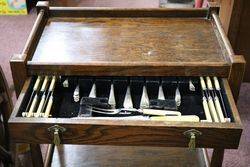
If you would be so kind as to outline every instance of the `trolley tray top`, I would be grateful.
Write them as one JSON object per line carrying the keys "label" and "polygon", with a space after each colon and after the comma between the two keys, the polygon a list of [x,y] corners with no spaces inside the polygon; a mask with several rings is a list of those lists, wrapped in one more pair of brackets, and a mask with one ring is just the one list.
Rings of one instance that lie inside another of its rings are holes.
{"label": "trolley tray top", "polygon": [[61,63],[72,64],[76,63],[89,64],[103,63],[132,64],[144,64],[151,63],[162,64],[170,62],[185,63],[183,62],[226,64],[227,62],[224,57],[219,41],[211,21],[204,18],[50,18],[47,23],[42,34],[31,62],[35,64],[43,63],[56,64]]}
{"label": "trolley tray top", "polygon": [[229,42],[221,26],[218,15],[208,9],[131,9],[109,8],[71,8],[49,7],[47,5],[38,7],[38,16],[21,56],[12,59],[13,63],[16,60],[21,61],[27,68],[28,75],[48,75],[50,74],[63,75],[121,76],[207,76],[228,77],[234,60],[234,55]]}

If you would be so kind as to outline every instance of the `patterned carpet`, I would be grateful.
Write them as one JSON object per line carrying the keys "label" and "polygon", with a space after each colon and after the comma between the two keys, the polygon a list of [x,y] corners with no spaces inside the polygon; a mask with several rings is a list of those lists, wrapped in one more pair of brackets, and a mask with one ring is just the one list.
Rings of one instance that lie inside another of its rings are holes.
{"label": "patterned carpet", "polygon": [[[2,67],[7,78],[8,84],[13,91],[13,83],[9,64],[9,60],[14,53],[20,53],[22,49],[30,31],[34,22],[36,16],[35,12],[31,12],[31,14],[24,16],[0,16],[0,64]],[[248,166],[250,163],[250,115],[249,111],[250,105],[250,83],[244,83],[241,88],[241,91],[238,103],[238,107],[241,117],[244,129],[239,148],[238,150],[226,150],[223,166],[233,166],[238,167],[236,166],[243,167]]]}

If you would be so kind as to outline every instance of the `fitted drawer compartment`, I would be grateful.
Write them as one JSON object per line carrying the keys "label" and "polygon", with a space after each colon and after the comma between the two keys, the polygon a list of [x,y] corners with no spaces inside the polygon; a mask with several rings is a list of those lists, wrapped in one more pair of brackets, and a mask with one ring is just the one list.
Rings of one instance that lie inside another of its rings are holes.
{"label": "fitted drawer compartment", "polygon": [[[196,147],[210,147],[237,148],[239,143],[242,127],[236,106],[226,79],[219,79],[221,87],[221,91],[226,110],[231,122],[207,122],[202,103],[203,98],[199,77],[191,77],[192,82],[196,90],[191,92],[189,82],[190,78],[186,77],[100,77],[69,76],[71,77],[57,77],[53,95],[53,103],[49,117],[47,118],[40,116],[23,117],[27,107],[33,105],[28,103],[37,77],[32,77],[27,80],[19,97],[9,122],[10,129],[10,133],[14,142],[27,143],[53,143],[54,135],[53,127],[59,127],[59,132],[60,142],[64,144],[82,144],[105,145],[123,145],[146,146],[170,146],[187,147],[190,142],[190,136],[188,132],[197,132],[195,141]],[[131,120],[130,116],[118,115],[104,115],[97,112],[94,112],[86,117],[79,113],[80,103],[81,100],[75,102],[73,96],[75,89],[79,85],[79,93],[81,97],[89,97],[94,82],[96,86],[96,97],[101,98],[107,101],[110,97],[110,91],[111,83],[113,83],[115,100],[115,108],[124,108],[124,100],[127,96],[127,86],[130,86],[131,97],[133,108],[140,109],[140,101],[145,85],[150,102],[148,108],[154,108],[153,101],[158,98],[159,85],[162,85],[164,99],[168,102],[164,109],[160,107],[160,110],[177,110],[182,116],[186,115],[196,115],[200,121],[196,122],[166,121],[167,120],[152,119],[159,116],[147,114],[136,113]],[[181,95],[181,104],[176,106],[176,92],[177,86]],[[39,94],[40,100],[43,94]],[[37,102],[37,109],[39,103]]]}

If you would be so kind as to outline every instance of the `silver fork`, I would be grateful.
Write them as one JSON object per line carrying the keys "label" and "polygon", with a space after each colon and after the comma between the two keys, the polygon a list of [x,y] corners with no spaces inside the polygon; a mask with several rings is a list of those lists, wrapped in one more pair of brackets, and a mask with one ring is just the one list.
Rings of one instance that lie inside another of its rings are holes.
{"label": "silver fork", "polygon": [[169,116],[181,116],[181,113],[177,111],[165,110],[149,109],[144,109],[128,108],[111,109],[106,109],[94,107],[92,107],[92,111],[98,113],[110,115],[113,115],[118,114],[122,111],[129,112],[133,112],[137,113],[136,112],[147,115],[166,116],[166,115]]}

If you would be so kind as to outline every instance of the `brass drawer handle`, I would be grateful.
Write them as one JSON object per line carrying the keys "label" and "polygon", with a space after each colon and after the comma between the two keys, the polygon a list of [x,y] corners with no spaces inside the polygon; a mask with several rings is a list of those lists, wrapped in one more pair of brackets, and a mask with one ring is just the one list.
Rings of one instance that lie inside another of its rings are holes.
{"label": "brass drawer handle", "polygon": [[199,131],[194,129],[190,129],[192,130],[185,131],[183,134],[190,139],[188,145],[189,149],[194,150],[196,147],[196,137],[201,135],[203,134]]}
{"label": "brass drawer handle", "polygon": [[53,143],[57,146],[59,146],[61,142],[60,135],[60,133],[62,133],[66,131],[66,128],[63,127],[58,125],[54,125],[54,126],[48,128],[49,133],[50,132],[53,132]]}

